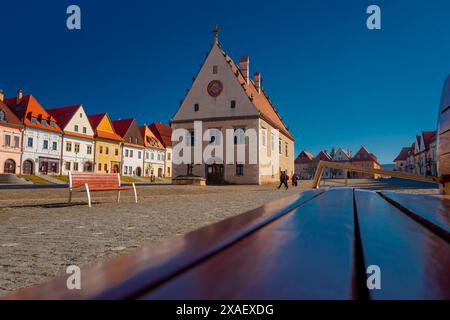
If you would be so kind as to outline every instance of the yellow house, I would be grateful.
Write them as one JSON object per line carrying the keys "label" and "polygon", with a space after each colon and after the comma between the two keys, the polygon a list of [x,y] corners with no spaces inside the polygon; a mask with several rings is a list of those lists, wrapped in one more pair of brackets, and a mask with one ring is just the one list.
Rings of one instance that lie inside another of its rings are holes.
{"label": "yellow house", "polygon": [[109,117],[106,113],[87,116],[88,117],[92,127],[95,131],[95,148],[94,167],[95,172],[106,173],[120,173],[122,154],[122,146],[123,138],[116,133]]}

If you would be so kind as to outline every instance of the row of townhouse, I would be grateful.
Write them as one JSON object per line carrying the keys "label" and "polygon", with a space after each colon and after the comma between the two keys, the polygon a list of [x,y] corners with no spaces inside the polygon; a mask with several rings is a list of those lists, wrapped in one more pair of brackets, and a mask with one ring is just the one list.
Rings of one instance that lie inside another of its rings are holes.
{"label": "row of townhouse", "polygon": [[422,131],[421,134],[416,136],[413,143],[410,147],[403,147],[396,158],[394,160],[396,171],[402,171],[420,175],[437,176],[437,169],[436,138],[436,131]]}
{"label": "row of townhouse", "polygon": [[[379,169],[381,168],[376,156],[368,151],[365,147],[361,147],[357,153],[353,156],[350,152],[340,147],[337,151],[333,148],[330,153],[324,150],[319,152],[315,157],[312,154],[305,150],[300,153],[295,160],[295,174],[301,179],[312,179],[316,171],[318,163],[321,161],[338,162],[346,162],[359,167]],[[329,179],[341,179],[346,178],[346,172],[343,170],[329,168],[325,168],[322,175],[322,178]],[[380,175],[355,172],[347,172],[347,178],[360,178],[358,179],[369,178],[376,179],[380,177]]]}
{"label": "row of townhouse", "polygon": [[50,108],[44,109],[32,94],[24,95],[20,89],[14,98],[5,98],[3,91],[0,91],[0,173],[35,174],[67,174],[71,171],[88,172],[119,173],[126,176],[171,177],[172,173],[171,156],[172,151],[171,136],[171,128],[161,123],[154,123],[149,126],[145,125],[139,126],[135,119],[129,119],[112,121],[106,113],[91,115],[87,115],[82,105],[76,105],[57,108]]}

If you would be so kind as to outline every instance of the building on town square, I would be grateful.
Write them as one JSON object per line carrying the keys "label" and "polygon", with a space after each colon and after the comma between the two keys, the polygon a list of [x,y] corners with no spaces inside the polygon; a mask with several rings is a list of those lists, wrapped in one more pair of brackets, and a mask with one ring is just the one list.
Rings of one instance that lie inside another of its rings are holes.
{"label": "building on town square", "polygon": [[308,180],[313,178],[315,170],[312,164],[313,162],[314,156],[306,150],[302,150],[295,160],[295,174],[301,179],[303,179]]}
{"label": "building on town square", "polygon": [[23,124],[10,108],[4,103],[4,94],[2,90],[0,90],[0,173],[10,173],[15,174],[20,172],[21,165],[22,145],[22,140],[24,128]]}
{"label": "building on town square", "polygon": [[160,122],[153,122],[149,127],[152,132],[159,141],[165,148],[165,162],[164,160],[165,167],[164,172],[164,176],[168,178],[172,177],[172,128]]}
{"label": "building on town square", "polygon": [[144,145],[143,138],[135,119],[123,119],[121,120],[116,120],[112,122],[115,131],[123,138],[122,159],[122,175],[127,176],[143,176],[143,169],[144,159],[143,161]]}
{"label": "building on town square", "polygon": [[153,178],[157,176],[158,177],[164,177],[165,167],[165,149],[161,142],[155,136],[148,126],[144,125],[139,127],[143,139],[144,147],[145,147],[143,160],[144,176]]}
{"label": "building on town square", "polygon": [[109,116],[105,113],[93,115],[88,115],[89,122],[95,133],[94,171],[101,173],[121,173],[122,147],[123,138],[115,132]]}
{"label": "building on town square", "polygon": [[63,132],[56,122],[56,119],[47,113],[47,112],[31,94],[24,96],[22,90],[19,90],[16,97],[4,99],[4,103],[12,110],[21,121],[25,128],[23,136],[23,148],[21,174],[60,174],[61,164],[61,156],[62,138]]}
{"label": "building on town square", "polygon": [[[372,153],[370,153],[363,145],[355,155],[351,158],[350,163],[355,166],[366,168],[381,169],[381,166],[378,161],[376,156]],[[364,179],[377,179],[382,177],[377,174],[366,173],[358,172],[350,172],[351,178]]]}
{"label": "building on town square", "polygon": [[[176,145],[187,141],[192,150],[205,150],[217,145],[221,146],[226,159],[216,155],[208,159],[196,159],[192,156],[186,163],[172,163],[174,177],[190,174],[205,178],[208,183],[261,184],[279,181],[280,171],[286,171],[291,177],[294,171],[294,138],[273,105],[262,85],[262,75],[258,72],[254,73],[253,79],[250,78],[250,57],[242,57],[238,66],[224,50],[218,40],[218,29],[214,28],[214,42],[190,88],[181,103],[178,110],[171,120],[172,130],[183,129],[189,134],[183,141],[174,141],[174,158],[180,156],[175,153]],[[226,144],[232,145],[236,149],[245,150],[245,161],[237,160],[237,152],[234,152],[233,159],[227,159]],[[201,132],[209,132],[209,138],[206,142],[203,137],[195,137],[195,121],[201,121]],[[226,133],[230,131],[235,133],[229,140]],[[252,157],[257,160],[248,161]],[[224,141],[219,141],[221,136]]]}
{"label": "building on town square", "polygon": [[71,171],[89,172],[93,172],[94,168],[94,155],[95,149],[94,132],[82,105],[74,105],[70,106],[47,109],[47,111],[51,116],[55,118],[58,124],[64,132],[63,138],[62,157],[62,166],[61,170],[62,174],[67,174]]}

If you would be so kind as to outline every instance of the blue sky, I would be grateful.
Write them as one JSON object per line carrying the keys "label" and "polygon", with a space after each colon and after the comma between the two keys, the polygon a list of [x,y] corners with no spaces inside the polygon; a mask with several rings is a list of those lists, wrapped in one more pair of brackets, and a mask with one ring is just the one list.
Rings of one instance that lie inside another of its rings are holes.
{"label": "blue sky", "polygon": [[[342,146],[356,152],[362,144],[378,156],[381,163],[390,163],[401,147],[411,144],[413,137],[422,130],[435,130],[437,113],[443,81],[450,72],[450,2],[446,0],[420,1],[391,1],[327,0],[253,2],[231,1],[71,1],[17,1],[2,1],[0,15],[2,46],[0,50],[0,86],[8,96],[14,95],[18,88],[35,95],[45,108],[82,103],[90,114],[106,111],[114,118],[136,117],[140,123],[168,122],[176,110],[213,39],[211,29],[216,23],[221,27],[220,40],[225,50],[237,61],[241,55],[250,55],[250,72],[261,71],[266,90],[296,138],[296,153],[305,148],[315,154],[320,150]],[[66,27],[66,7],[71,4],[80,5],[82,14],[82,30],[70,32]],[[366,7],[374,3],[381,7],[382,29],[373,31],[366,28]]]}

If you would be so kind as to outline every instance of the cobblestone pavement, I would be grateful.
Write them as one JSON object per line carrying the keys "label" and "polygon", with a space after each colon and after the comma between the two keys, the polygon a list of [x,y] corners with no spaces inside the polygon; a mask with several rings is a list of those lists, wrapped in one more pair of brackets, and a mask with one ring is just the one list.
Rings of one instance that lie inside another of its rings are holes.
{"label": "cobblestone pavement", "polygon": [[[68,193],[66,189],[55,189],[0,190],[0,296],[12,290],[44,282],[57,275],[64,273],[66,266],[73,264],[81,266],[103,260],[128,250],[132,250],[144,244],[152,244],[221,220],[257,207],[269,201],[309,188],[310,182],[302,182],[299,187],[286,190],[276,190],[275,186],[211,186],[203,187],[181,186],[146,186],[138,187],[139,203],[134,204],[132,192],[122,192],[121,203],[116,205],[114,192],[93,194],[93,208],[86,207],[84,193],[75,194],[73,204],[69,206],[66,204]],[[363,188],[393,190],[421,193],[435,193],[439,191],[427,185],[405,184],[392,181],[377,181],[360,180],[351,182]]]}

